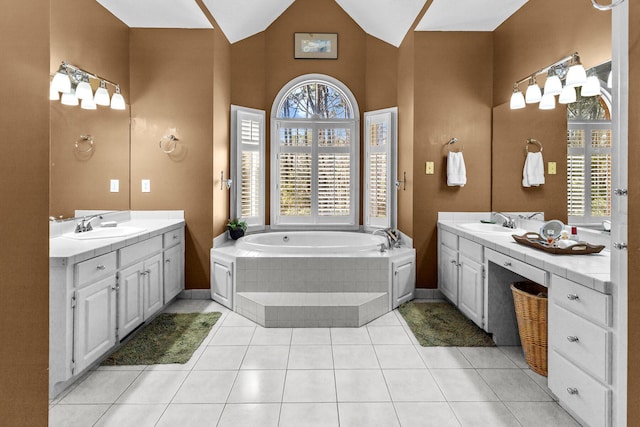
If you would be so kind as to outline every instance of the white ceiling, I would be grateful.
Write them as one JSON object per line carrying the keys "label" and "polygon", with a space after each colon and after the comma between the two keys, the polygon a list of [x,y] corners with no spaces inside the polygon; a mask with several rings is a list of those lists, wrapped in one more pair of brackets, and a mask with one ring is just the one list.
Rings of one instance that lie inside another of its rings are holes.
{"label": "white ceiling", "polygon": [[[434,0],[416,28],[417,31],[493,31],[529,0]],[[96,0],[115,16],[131,28],[212,28],[211,24],[195,0]],[[427,0],[335,0],[359,25],[367,33],[397,47],[403,39],[425,4]],[[295,0],[202,0],[205,5],[231,43],[241,40],[263,31],[283,13]]]}

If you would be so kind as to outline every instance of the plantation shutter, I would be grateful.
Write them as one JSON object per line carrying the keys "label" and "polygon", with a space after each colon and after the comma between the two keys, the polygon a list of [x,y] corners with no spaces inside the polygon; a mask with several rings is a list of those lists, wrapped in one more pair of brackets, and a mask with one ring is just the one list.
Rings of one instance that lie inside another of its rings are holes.
{"label": "plantation shutter", "polygon": [[397,197],[395,183],[397,164],[397,108],[393,108],[365,113],[365,130],[364,134],[365,154],[364,169],[365,173],[364,182],[365,187],[364,202],[364,225],[366,229],[397,227],[396,214]]}
{"label": "plantation shutter", "polygon": [[233,146],[231,163],[232,189],[231,216],[246,221],[250,229],[264,229],[265,225],[264,201],[265,191],[265,117],[264,111],[235,106],[232,106],[232,115],[231,138]]}

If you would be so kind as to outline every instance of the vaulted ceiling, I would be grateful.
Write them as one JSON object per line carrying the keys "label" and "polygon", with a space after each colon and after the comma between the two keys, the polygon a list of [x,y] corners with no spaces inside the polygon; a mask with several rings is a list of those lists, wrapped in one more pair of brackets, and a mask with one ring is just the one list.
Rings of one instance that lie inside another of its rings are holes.
{"label": "vaulted ceiling", "polygon": [[[529,0],[433,0],[416,27],[416,31],[493,31]],[[212,24],[195,0],[96,0],[125,24],[133,28],[212,28]],[[397,47],[420,14],[427,0],[334,0],[367,33]],[[213,17],[231,43],[236,42],[263,31],[283,13],[296,0],[202,0],[204,6]]]}

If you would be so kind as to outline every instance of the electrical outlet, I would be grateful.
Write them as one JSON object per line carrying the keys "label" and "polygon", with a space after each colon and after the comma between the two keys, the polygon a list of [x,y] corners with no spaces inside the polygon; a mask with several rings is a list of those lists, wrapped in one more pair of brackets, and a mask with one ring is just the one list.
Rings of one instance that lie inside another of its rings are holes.
{"label": "electrical outlet", "polygon": [[548,162],[548,174],[551,175],[555,175],[556,173],[556,162]]}
{"label": "electrical outlet", "polygon": [[111,179],[110,182],[110,192],[115,193],[119,192],[119,180],[117,179]]}
{"label": "electrical outlet", "polygon": [[144,193],[148,193],[151,191],[150,188],[150,180],[148,179],[143,179],[141,182],[141,191]]}
{"label": "electrical outlet", "polygon": [[434,174],[434,162],[432,161],[427,161],[425,164],[425,174]]}

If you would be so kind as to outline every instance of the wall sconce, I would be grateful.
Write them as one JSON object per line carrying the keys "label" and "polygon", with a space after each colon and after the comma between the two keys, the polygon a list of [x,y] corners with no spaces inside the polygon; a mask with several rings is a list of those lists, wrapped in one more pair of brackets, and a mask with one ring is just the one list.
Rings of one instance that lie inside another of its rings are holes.
{"label": "wall sconce", "polygon": [[[588,77],[580,61],[580,55],[576,52],[546,67],[540,69],[528,76],[514,83],[510,104],[510,109],[522,109],[528,104],[539,102],[539,109],[554,109],[556,104],[555,96],[560,94],[558,102],[564,104],[576,102],[576,93],[575,88],[582,86],[581,97],[600,95],[600,84],[597,76]],[[536,76],[547,72],[547,78],[545,82],[543,94],[537,84]],[[520,90],[519,85],[526,81],[529,82],[525,98]],[[565,81],[565,86],[561,85],[563,77]]]}
{"label": "wall sconce", "polygon": [[224,171],[221,171],[220,186],[220,190],[223,190],[225,185],[227,189],[230,189],[233,182],[233,181],[231,178],[227,179],[224,178]]}
{"label": "wall sconce", "polygon": [[[113,109],[120,110],[126,109],[126,105],[123,97],[120,91],[119,85],[76,66],[63,61],[58,70],[54,75],[51,81],[49,97],[50,100],[60,100],[62,104],[70,106],[76,106],[80,104],[82,109],[89,109],[93,110],[97,109],[97,105],[105,106],[109,106]],[[99,87],[94,94],[91,84],[91,79],[100,80]],[[113,86],[115,90],[110,100],[107,85]]]}

